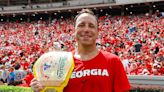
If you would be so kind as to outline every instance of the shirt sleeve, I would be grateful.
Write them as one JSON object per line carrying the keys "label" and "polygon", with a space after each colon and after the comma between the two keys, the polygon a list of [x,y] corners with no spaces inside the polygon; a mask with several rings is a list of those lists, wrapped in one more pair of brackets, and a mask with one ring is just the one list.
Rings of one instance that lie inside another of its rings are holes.
{"label": "shirt sleeve", "polygon": [[130,90],[130,85],[126,74],[122,64],[119,58],[117,57],[115,58],[114,59],[114,67],[115,65],[114,70],[114,92],[121,92],[125,91]]}

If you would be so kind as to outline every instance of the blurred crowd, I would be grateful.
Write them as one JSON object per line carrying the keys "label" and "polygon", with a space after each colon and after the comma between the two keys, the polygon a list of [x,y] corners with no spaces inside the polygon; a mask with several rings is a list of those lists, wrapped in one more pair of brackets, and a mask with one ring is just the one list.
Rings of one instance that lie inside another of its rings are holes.
{"label": "blurred crowd", "polygon": [[[29,22],[31,23],[24,22],[18,23],[20,22],[6,22],[0,23],[0,78],[3,83],[7,83],[9,85],[20,85],[29,86],[30,82],[33,77],[32,70],[33,63],[37,60],[39,56],[48,51],[56,50],[73,51],[76,47],[76,43],[73,36],[74,32],[74,18],[66,19],[62,18],[60,19],[55,19],[50,22],[45,21]],[[156,14],[150,15],[152,14],[147,14],[143,15],[115,16],[112,17],[108,15],[99,17],[98,19],[99,27],[99,36],[97,39],[97,48],[113,53],[119,56],[124,66],[125,70],[128,75],[156,75],[160,76],[164,75],[164,17]]]}

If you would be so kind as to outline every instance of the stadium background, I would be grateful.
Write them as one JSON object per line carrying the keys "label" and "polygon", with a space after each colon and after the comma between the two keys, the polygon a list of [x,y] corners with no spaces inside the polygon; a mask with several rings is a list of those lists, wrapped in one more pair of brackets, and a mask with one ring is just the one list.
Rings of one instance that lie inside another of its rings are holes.
{"label": "stadium background", "polygon": [[[164,0],[0,0],[0,53],[1,71],[3,64],[7,70],[11,68],[9,67],[13,67],[19,62],[25,71],[29,72],[31,66],[38,57],[45,52],[55,49],[60,49],[70,51],[74,50],[75,46],[75,42],[71,35],[73,32],[73,19],[80,9],[88,8],[94,11],[94,13],[98,16],[99,20],[99,25],[100,35],[97,41],[97,47],[115,54],[119,56],[123,62],[127,62],[129,63],[124,63],[126,71],[128,75],[130,81],[133,87],[133,91],[136,90],[139,92],[143,91],[152,92],[163,92],[164,84],[164,62],[164,43],[163,39],[164,35]],[[139,47],[139,51],[135,50]]]}

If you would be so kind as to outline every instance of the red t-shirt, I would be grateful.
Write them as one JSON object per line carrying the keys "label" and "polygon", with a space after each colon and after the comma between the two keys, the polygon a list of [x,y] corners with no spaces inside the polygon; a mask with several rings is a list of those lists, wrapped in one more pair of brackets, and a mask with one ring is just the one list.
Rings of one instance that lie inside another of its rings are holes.
{"label": "red t-shirt", "polygon": [[24,80],[25,80],[28,87],[30,86],[31,81],[34,77],[32,73],[28,74],[27,76],[25,76]]}
{"label": "red t-shirt", "polygon": [[25,70],[27,70],[29,65],[31,65],[27,62],[24,63],[20,65],[24,67],[22,68]]}
{"label": "red t-shirt", "polygon": [[128,81],[127,77],[122,64],[119,58],[115,55],[111,54],[107,52],[100,51],[100,53],[94,58],[90,60],[86,61],[82,61],[75,58],[74,57],[75,66],[74,70],[72,73],[71,78],[69,81],[68,85],[65,87],[64,92],[122,92],[122,90],[130,90],[130,85]]}

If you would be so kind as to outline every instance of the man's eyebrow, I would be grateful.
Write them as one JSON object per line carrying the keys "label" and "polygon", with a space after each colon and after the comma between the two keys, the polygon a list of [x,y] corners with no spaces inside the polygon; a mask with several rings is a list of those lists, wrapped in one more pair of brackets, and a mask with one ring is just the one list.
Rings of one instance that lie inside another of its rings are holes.
{"label": "man's eyebrow", "polygon": [[77,23],[79,24],[84,24],[83,20],[82,22]]}

